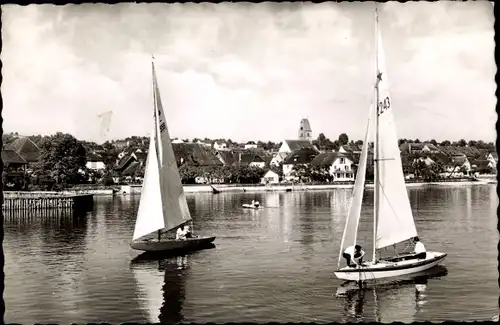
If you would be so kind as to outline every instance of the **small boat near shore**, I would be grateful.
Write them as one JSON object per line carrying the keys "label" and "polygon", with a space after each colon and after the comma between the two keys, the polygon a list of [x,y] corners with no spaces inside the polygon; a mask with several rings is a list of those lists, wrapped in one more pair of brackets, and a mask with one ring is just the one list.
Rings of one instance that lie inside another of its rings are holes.
{"label": "small boat near shore", "polygon": [[258,201],[252,200],[251,204],[244,204],[243,203],[242,208],[249,209],[255,209],[255,210],[259,209],[263,209],[264,207],[260,205],[260,203]]}
{"label": "small boat near shore", "polygon": [[[149,252],[157,252],[190,251],[204,249],[215,240],[215,236],[187,238],[178,240],[174,238],[169,238],[170,232],[187,223],[193,223],[189,210],[166,123],[157,82],[153,60],[152,64],[153,84],[154,126],[151,134],[142,191],[131,246],[134,249]],[[157,238],[151,237],[157,231]]]}
{"label": "small boat near shore", "polygon": [[264,209],[264,207],[262,206],[255,206],[251,204],[244,204],[243,203],[242,208],[247,209],[252,209],[256,210],[260,209]]}

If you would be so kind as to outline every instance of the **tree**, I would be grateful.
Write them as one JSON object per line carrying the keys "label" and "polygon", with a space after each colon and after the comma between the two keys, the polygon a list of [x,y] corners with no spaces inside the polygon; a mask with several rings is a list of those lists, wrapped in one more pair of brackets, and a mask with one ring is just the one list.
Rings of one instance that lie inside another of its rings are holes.
{"label": "tree", "polygon": [[179,168],[179,171],[182,183],[187,184],[196,184],[195,180],[199,175],[199,168],[187,163],[184,163],[186,164],[182,164]]}
{"label": "tree", "polygon": [[338,141],[340,145],[347,145],[349,143],[349,139],[346,133],[343,133],[339,135]]}
{"label": "tree", "polygon": [[445,140],[441,142],[440,145],[443,146],[450,146],[451,144],[452,143],[448,140]]}
{"label": "tree", "polygon": [[39,144],[40,150],[40,158],[34,167],[34,173],[42,177],[47,176],[54,180],[58,184],[76,184],[84,180],[79,170],[86,170],[86,151],[81,142],[69,134],[64,134],[59,132],[54,135],[42,139]]}
{"label": "tree", "polygon": [[420,143],[421,142],[418,138],[414,140],[414,143]]}
{"label": "tree", "polygon": [[437,141],[435,139],[431,139],[429,142],[435,146],[437,146]]}
{"label": "tree", "polygon": [[478,142],[474,140],[469,140],[471,141],[468,141],[467,145],[470,147],[477,147]]}
{"label": "tree", "polygon": [[467,143],[464,139],[460,139],[458,142],[458,144],[459,146],[464,147],[468,144]]}

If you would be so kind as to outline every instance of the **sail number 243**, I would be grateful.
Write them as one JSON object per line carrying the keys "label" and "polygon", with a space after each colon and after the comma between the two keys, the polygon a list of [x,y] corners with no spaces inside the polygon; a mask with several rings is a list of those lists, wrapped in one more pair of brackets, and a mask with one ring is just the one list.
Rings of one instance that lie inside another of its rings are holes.
{"label": "sail number 243", "polygon": [[379,102],[378,104],[379,108],[379,115],[383,114],[385,111],[389,109],[391,105],[390,98],[387,96],[384,100]]}

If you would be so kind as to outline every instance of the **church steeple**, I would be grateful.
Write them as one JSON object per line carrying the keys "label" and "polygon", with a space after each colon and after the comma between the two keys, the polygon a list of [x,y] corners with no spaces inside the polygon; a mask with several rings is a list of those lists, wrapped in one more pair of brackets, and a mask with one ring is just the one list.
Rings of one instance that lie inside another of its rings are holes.
{"label": "church steeple", "polygon": [[311,141],[312,139],[312,132],[310,124],[308,119],[307,118],[303,118],[300,122],[300,128],[299,126],[298,136],[299,140],[306,140]]}

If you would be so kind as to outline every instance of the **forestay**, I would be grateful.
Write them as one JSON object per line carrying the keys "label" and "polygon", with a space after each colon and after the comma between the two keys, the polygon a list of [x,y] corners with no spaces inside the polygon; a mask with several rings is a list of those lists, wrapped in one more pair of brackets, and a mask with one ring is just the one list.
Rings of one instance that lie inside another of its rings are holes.
{"label": "forestay", "polygon": [[345,248],[356,244],[359,221],[361,213],[362,203],[364,192],[368,152],[370,128],[371,124],[371,118],[373,110],[373,105],[370,105],[369,116],[365,133],[362,150],[353,191],[349,210],[346,221],[340,248],[338,264],[339,266],[342,257],[342,253]]}
{"label": "forestay", "polygon": [[152,63],[153,79],[153,93],[154,97],[156,126],[157,130],[156,135],[156,139],[158,144],[159,160],[159,174],[164,223],[165,230],[169,230],[178,226],[191,220],[191,216],[188,207],[180,176],[172,146],[165,118],[163,109],[155,71],[154,62]]}
{"label": "forestay", "polygon": [[379,194],[376,247],[377,249],[389,246],[417,236],[417,233],[413,217],[405,183],[393,114],[392,100],[391,100],[380,31],[377,36],[378,46],[378,50],[377,57],[379,70],[378,75],[379,80],[378,87],[378,104],[379,124],[377,132],[379,132],[379,147],[378,154],[379,170],[377,189]]}

